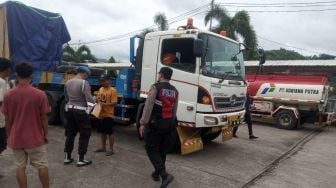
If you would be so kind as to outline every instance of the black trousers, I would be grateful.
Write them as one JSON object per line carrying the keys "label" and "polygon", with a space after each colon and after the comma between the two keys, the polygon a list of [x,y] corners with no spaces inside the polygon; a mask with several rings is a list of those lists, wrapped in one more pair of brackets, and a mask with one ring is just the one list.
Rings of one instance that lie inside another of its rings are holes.
{"label": "black trousers", "polygon": [[161,120],[155,123],[153,123],[146,127],[145,132],[145,137],[146,151],[149,158],[156,172],[160,174],[162,176],[167,176],[165,164],[167,152],[172,148],[176,138],[176,130],[175,121],[176,120],[172,119]]}
{"label": "black trousers", "polygon": [[[244,118],[246,123],[248,127],[249,134],[250,136],[253,135],[252,124],[251,114],[249,113],[245,113],[245,114]],[[233,130],[233,134],[235,135],[238,129],[238,127],[234,127]]]}
{"label": "black trousers", "polygon": [[6,128],[0,128],[0,155],[7,147],[7,141],[6,132]]}
{"label": "black trousers", "polygon": [[65,127],[65,137],[66,135],[65,147],[64,152],[71,154],[73,150],[74,146],[74,141],[77,134],[78,131],[80,136],[79,139],[78,153],[80,157],[82,157],[86,154],[89,141],[91,134],[91,124],[89,115],[84,111],[82,110],[70,109],[69,109],[67,113],[66,111],[67,123]]}

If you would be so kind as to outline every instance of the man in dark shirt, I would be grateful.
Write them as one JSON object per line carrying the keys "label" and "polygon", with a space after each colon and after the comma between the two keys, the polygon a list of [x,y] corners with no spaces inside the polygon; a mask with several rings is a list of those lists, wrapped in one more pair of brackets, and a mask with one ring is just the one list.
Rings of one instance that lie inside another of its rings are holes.
{"label": "man in dark shirt", "polygon": [[[255,139],[259,138],[253,135],[252,124],[250,108],[251,104],[251,98],[249,94],[246,95],[245,110],[246,110],[245,117],[244,116],[245,121],[248,126],[249,136],[250,139]],[[234,127],[233,132],[233,136],[237,138],[236,131],[237,133],[238,127]]]}
{"label": "man in dark shirt", "polygon": [[[151,86],[145,105],[143,112],[143,115],[140,121],[140,135],[145,137],[146,148],[147,154],[150,160],[153,165],[155,170],[152,174],[152,178],[156,181],[160,181],[160,176],[162,180],[161,188],[165,188],[170,183],[173,181],[174,177],[166,172],[165,164],[167,151],[169,150],[172,144],[172,137],[176,130],[176,114],[178,102],[178,92],[175,87],[170,84],[169,81],[171,78],[173,71],[169,67],[164,67],[160,69],[159,76],[159,82]],[[144,131],[146,133],[144,136]]]}
{"label": "man in dark shirt", "polygon": [[90,74],[90,70],[86,67],[82,66],[77,69],[77,76],[69,81],[65,84],[65,94],[68,100],[66,107],[66,111],[67,123],[65,127],[65,134],[66,138],[64,151],[65,155],[64,164],[71,164],[74,160],[71,156],[72,151],[74,146],[74,140],[78,131],[80,135],[79,140],[78,153],[79,157],[77,163],[78,167],[89,165],[93,162],[92,161],[84,159],[84,155],[86,154],[89,141],[91,134],[91,124],[89,115],[90,111],[94,105],[94,100],[91,94],[91,88],[89,84],[86,80]]}

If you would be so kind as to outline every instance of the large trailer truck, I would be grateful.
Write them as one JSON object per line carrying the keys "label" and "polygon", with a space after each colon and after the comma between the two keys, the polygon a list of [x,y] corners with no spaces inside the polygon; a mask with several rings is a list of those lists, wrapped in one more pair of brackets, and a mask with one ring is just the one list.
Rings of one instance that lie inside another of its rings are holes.
{"label": "large trailer truck", "polygon": [[[242,124],[245,111],[244,107],[247,85],[245,81],[245,73],[242,49],[242,45],[235,41],[222,35],[207,31],[203,31],[194,27],[190,18],[187,25],[180,27],[176,30],[152,32],[143,37],[135,36],[130,39],[130,67],[121,67],[117,78],[112,81],[118,92],[118,103],[116,107],[114,120],[126,124],[131,124],[139,121],[151,85],[157,81],[158,71],[163,66],[171,67],[174,72],[171,82],[180,92],[177,114],[177,128],[178,138],[176,142],[180,147],[183,154],[203,149],[203,143],[216,139],[221,133],[223,142],[232,138],[232,127]],[[65,98],[63,95],[64,83],[74,76],[73,71],[78,64],[61,65],[62,45],[71,40],[63,20],[60,15],[40,10],[15,2],[8,2],[0,6],[2,15],[5,36],[1,36],[0,40],[8,50],[1,56],[9,58],[15,63],[23,60],[31,62],[35,69],[33,84],[47,93],[52,109],[50,117],[50,123],[56,123],[60,119],[62,123],[66,122],[64,115]],[[88,79],[94,93],[100,86],[98,75],[109,70],[109,66],[98,67],[93,64],[87,66],[96,67],[91,69],[95,74]],[[163,61],[167,54],[175,59],[169,63]],[[22,26],[26,30],[21,30]]]}
{"label": "large trailer truck", "polygon": [[328,98],[328,94],[330,90],[328,77],[324,75],[281,74],[265,74],[253,75],[255,74],[246,75],[246,78],[249,83],[248,92],[253,99],[251,115],[256,119],[269,119],[276,123],[279,128],[288,129],[294,129],[305,123],[312,123],[320,126],[329,125],[333,122],[336,113],[327,111]]}

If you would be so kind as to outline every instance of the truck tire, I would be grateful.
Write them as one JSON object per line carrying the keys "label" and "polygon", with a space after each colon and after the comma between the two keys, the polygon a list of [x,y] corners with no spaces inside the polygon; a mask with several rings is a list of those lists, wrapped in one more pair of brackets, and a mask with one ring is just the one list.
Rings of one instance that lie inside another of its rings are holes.
{"label": "truck tire", "polygon": [[144,105],[146,104],[143,103],[139,104],[137,111],[136,120],[136,126],[138,138],[141,140],[143,140],[143,139],[140,135],[140,130],[139,132],[140,124],[140,119],[141,119],[144,107]]}
{"label": "truck tire", "polygon": [[201,134],[202,141],[205,143],[208,143],[216,139],[221,133],[221,131],[217,132],[208,134]]}
{"label": "truck tire", "polygon": [[296,128],[297,126],[298,121],[293,112],[294,111],[286,110],[282,110],[276,114],[275,119],[276,117],[277,126],[282,129],[284,129],[291,130]]}
{"label": "truck tire", "polygon": [[48,115],[48,124],[52,125],[56,125],[59,124],[59,110],[57,104],[57,103],[53,97],[49,94],[47,92],[46,96],[47,95],[48,100],[51,110],[51,111]]}
{"label": "truck tire", "polygon": [[64,98],[61,103],[59,112],[61,125],[64,126],[66,125],[67,121],[67,119],[65,113],[65,109],[66,101]]}

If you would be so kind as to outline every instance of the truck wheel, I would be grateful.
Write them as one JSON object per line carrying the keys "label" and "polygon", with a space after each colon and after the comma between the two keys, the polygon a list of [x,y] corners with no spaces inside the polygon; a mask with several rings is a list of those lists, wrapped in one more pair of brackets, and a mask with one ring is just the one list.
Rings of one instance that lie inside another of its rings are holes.
{"label": "truck wheel", "polygon": [[60,106],[60,111],[59,109],[60,113],[60,120],[62,125],[65,126],[67,122],[67,119],[65,113],[65,109],[66,101],[67,100],[63,99]]}
{"label": "truck wheel", "polygon": [[295,129],[297,125],[298,120],[297,119],[292,111],[287,110],[283,110],[276,114],[276,116],[277,126],[282,129],[289,129],[287,130]]}
{"label": "truck wheel", "polygon": [[139,129],[140,127],[140,119],[141,119],[144,107],[144,105],[146,104],[142,103],[140,104],[139,104],[137,112],[136,121],[136,126],[138,138],[141,140],[143,140],[143,139],[140,135]]}
{"label": "truck wheel", "polygon": [[56,102],[50,94],[46,94],[48,99],[49,104],[51,108],[51,112],[48,115],[48,124],[53,125],[57,125],[59,122],[59,110],[57,106]]}
{"label": "truck wheel", "polygon": [[202,141],[205,143],[208,143],[212,141],[218,137],[221,133],[221,131],[217,132],[208,134],[201,134]]}

